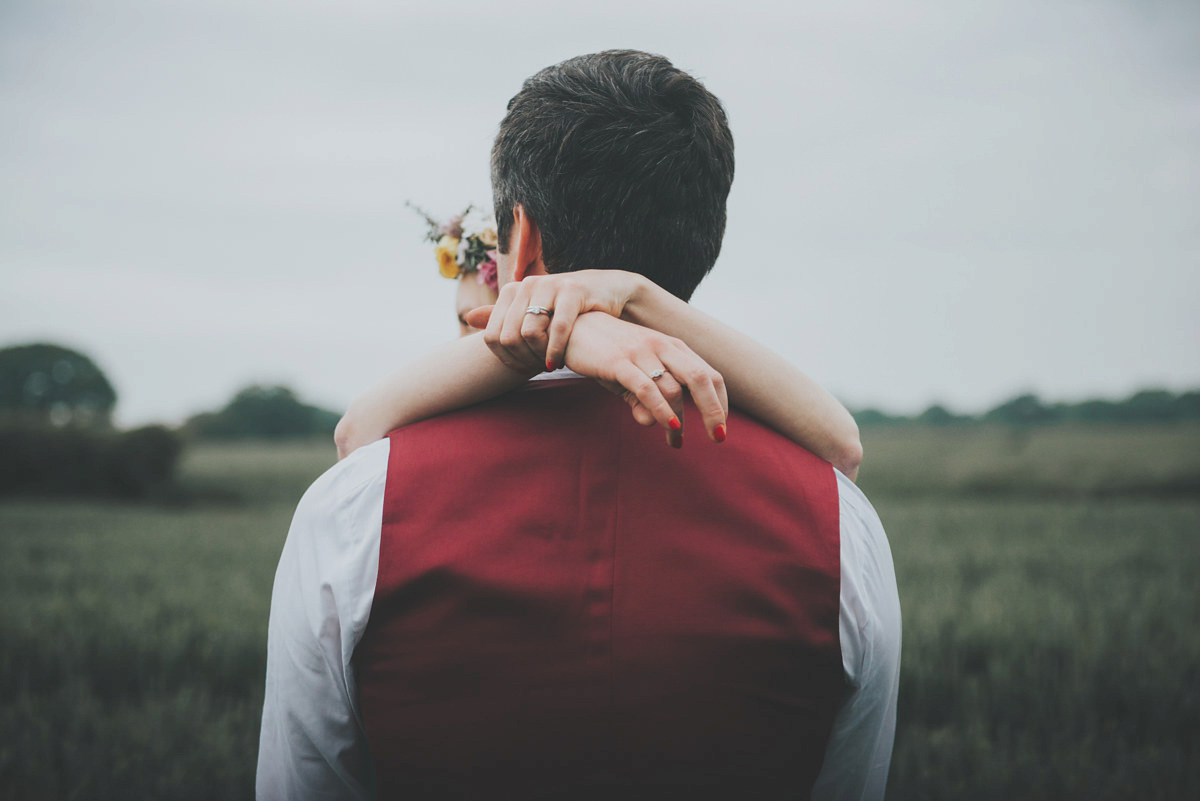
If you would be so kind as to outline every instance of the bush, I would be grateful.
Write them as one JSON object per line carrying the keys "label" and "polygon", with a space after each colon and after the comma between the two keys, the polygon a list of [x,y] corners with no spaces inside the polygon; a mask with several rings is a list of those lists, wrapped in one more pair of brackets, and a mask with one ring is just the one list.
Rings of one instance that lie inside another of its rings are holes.
{"label": "bush", "polygon": [[74,495],[142,500],[170,493],[175,490],[175,472],[184,447],[178,433],[161,426],[150,426],[126,432],[70,426],[61,428],[50,425],[10,425],[0,426],[0,495]]}

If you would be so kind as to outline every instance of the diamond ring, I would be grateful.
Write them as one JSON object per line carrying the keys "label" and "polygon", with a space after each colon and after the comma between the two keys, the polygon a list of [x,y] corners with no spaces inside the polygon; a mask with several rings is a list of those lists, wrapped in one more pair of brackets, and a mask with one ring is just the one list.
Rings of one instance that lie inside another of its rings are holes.
{"label": "diamond ring", "polygon": [[657,369],[652,371],[647,375],[653,380],[657,380],[665,375],[666,371],[662,369]]}
{"label": "diamond ring", "polygon": [[549,308],[537,305],[531,305],[525,310],[525,314],[544,315],[551,316],[552,312]]}

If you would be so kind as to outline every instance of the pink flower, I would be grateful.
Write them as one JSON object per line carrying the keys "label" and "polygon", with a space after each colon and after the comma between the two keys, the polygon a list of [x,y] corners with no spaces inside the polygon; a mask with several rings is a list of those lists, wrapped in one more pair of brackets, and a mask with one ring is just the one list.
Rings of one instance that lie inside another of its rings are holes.
{"label": "pink flower", "polygon": [[439,234],[453,237],[456,239],[461,239],[463,234],[462,220],[464,215],[460,214],[451,218],[438,226],[437,230]]}
{"label": "pink flower", "polygon": [[480,263],[477,268],[477,281],[482,285],[486,286],[493,291],[498,291],[498,274],[497,269],[498,265],[494,259],[494,251],[488,251],[489,259]]}

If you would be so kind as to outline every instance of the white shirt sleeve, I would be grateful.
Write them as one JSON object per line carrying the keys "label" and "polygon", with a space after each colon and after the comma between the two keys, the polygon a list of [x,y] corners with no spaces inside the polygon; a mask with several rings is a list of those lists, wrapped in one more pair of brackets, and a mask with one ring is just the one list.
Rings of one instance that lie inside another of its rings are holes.
{"label": "white shirt sleeve", "polygon": [[325,473],[307,491],[297,507],[276,572],[269,621],[266,684],[255,792],[259,801],[275,799],[372,799],[373,774],[358,702],[356,682],[350,660],[367,624],[376,585],[384,490],[390,442],[385,439],[362,448]]}
{"label": "white shirt sleeve", "polygon": [[848,684],[847,695],[837,713],[821,771],[811,797],[818,801],[883,799],[895,733],[901,640],[901,615],[891,551],[880,520],[865,495],[847,478],[837,471],[841,524],[841,565],[840,638],[844,670]]}

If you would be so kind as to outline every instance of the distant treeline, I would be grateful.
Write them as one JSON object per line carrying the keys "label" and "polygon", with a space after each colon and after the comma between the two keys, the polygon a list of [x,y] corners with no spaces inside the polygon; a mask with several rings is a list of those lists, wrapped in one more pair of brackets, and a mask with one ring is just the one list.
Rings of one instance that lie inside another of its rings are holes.
{"label": "distant treeline", "polygon": [[89,496],[141,500],[175,499],[179,494],[174,475],[185,444],[177,432],[161,426],[150,426],[128,431],[116,430],[110,419],[118,396],[102,370],[85,354],[51,343],[34,343],[0,349],[0,497],[13,495]]}
{"label": "distant treeline", "polygon": [[294,437],[331,436],[340,417],[337,413],[303,403],[289,387],[252,385],[237,392],[227,405],[218,411],[201,413],[188,419],[183,428],[188,435],[203,439],[243,439],[252,438],[277,439]]}
{"label": "distant treeline", "polygon": [[0,496],[78,496],[178,502],[189,500],[189,492],[176,481],[178,465],[189,437],[212,439],[266,438],[320,436],[330,439],[340,415],[301,402],[288,387],[252,385],[241,390],[221,410],[196,415],[180,430],[155,425],[122,432],[111,421],[118,394],[101,369],[85,354],[53,343],[34,343],[0,349]]}
{"label": "distant treeline", "polygon": [[1033,394],[1023,394],[979,415],[958,414],[939,404],[934,404],[916,416],[894,415],[874,409],[864,409],[854,413],[855,420],[863,426],[914,423],[937,426],[977,423],[993,423],[1007,425],[1039,425],[1068,422],[1091,423],[1164,423],[1200,420],[1200,391],[1191,391],[1179,394],[1156,389],[1139,391],[1123,401],[1089,400],[1076,403],[1046,403]]}

